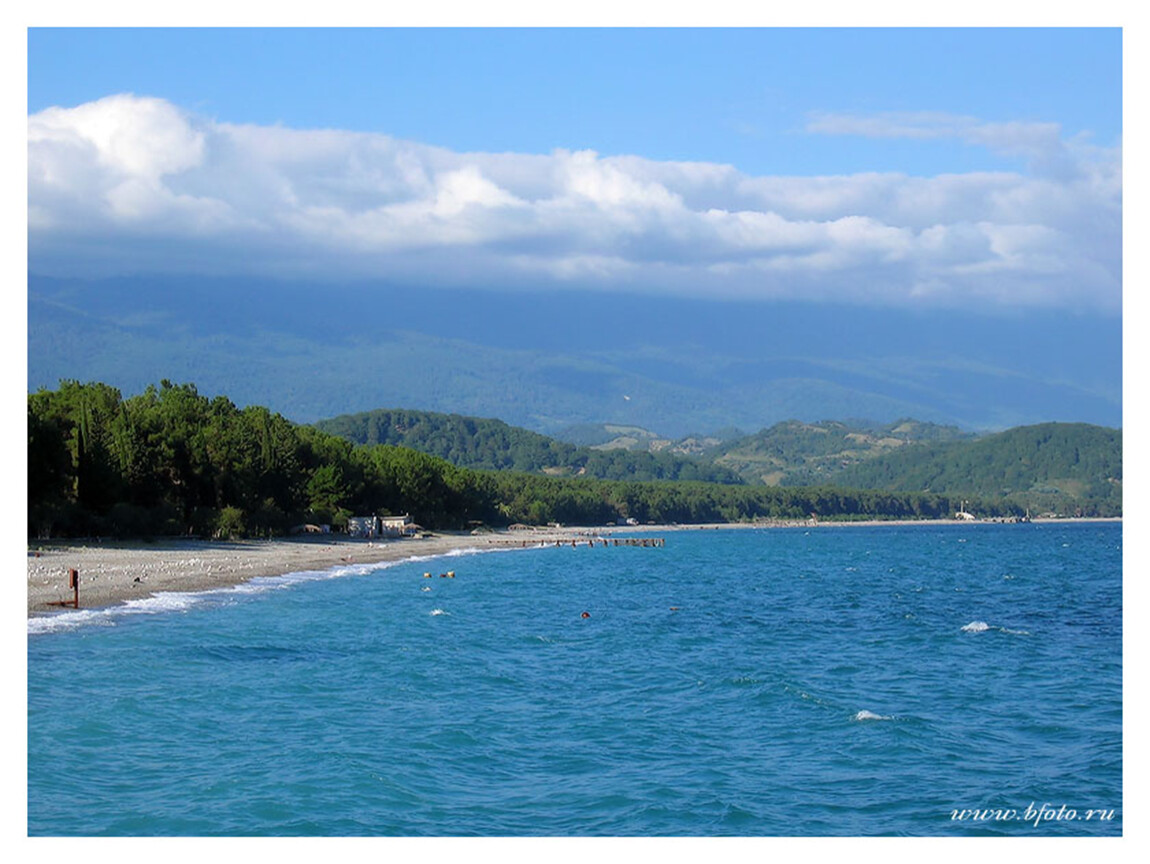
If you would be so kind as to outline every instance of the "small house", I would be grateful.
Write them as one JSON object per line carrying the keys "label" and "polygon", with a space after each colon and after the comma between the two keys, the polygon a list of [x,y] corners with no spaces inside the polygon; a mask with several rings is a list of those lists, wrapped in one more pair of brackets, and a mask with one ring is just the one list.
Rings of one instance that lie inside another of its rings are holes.
{"label": "small house", "polygon": [[348,518],[347,532],[350,536],[355,537],[373,538],[380,535],[381,532],[380,517],[374,516],[354,516]]}
{"label": "small house", "polygon": [[412,521],[410,515],[406,514],[402,516],[386,516],[378,518],[379,524],[379,530],[382,535],[393,536],[405,536],[414,532],[417,528]]}

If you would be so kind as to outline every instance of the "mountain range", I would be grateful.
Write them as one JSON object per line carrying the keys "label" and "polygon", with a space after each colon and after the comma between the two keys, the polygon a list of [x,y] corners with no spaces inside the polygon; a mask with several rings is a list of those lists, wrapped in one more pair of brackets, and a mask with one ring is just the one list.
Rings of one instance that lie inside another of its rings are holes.
{"label": "mountain range", "polygon": [[1121,317],[1046,311],[948,312],[787,302],[718,301],[596,292],[466,290],[376,282],[347,283],[263,280],[237,277],[127,277],[101,280],[59,279],[31,275],[28,288],[28,388],[54,388],[62,379],[99,380],[132,394],[161,378],[196,381],[204,392],[226,393],[239,404],[261,404],[299,423],[386,405],[494,418],[552,436],[575,425],[603,424],[656,430],[669,439],[721,437],[719,430],[766,428],[781,421],[860,417],[882,425],[907,417],[977,432],[1054,420],[1121,426]]}
{"label": "mountain range", "polygon": [[[671,441],[639,427],[601,426],[601,434],[616,436],[593,445],[564,442],[494,420],[416,411],[379,409],[317,422],[320,429],[360,444],[389,444],[409,447],[467,468],[523,471],[558,476],[585,476],[616,480],[697,480],[775,486],[830,486],[898,492],[929,492],[1000,499],[1043,513],[1118,515],[1122,509],[1122,431],[1088,424],[1044,423],[979,436],[951,427],[904,418],[885,425],[824,421],[813,424],[787,420],[753,434],[722,440],[691,436]],[[581,426],[570,432],[585,441],[595,439],[595,426]]]}

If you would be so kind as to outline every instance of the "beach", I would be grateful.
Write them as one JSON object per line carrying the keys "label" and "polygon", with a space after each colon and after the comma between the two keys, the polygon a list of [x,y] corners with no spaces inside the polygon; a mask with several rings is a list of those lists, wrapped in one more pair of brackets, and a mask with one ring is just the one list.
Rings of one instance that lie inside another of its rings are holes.
{"label": "beach", "polygon": [[579,530],[520,533],[496,532],[480,534],[441,532],[417,538],[365,540],[338,535],[246,541],[158,540],[154,543],[106,541],[30,541],[27,556],[27,615],[51,612],[61,602],[71,603],[75,594],[69,584],[69,570],[78,570],[80,608],[99,608],[150,596],[158,592],[199,591],[228,587],[259,577],[276,576],[294,572],[324,570],[343,565],[401,561],[417,557],[441,555],[463,548],[503,548],[573,539]]}
{"label": "beach", "polygon": [[[347,564],[370,564],[446,554],[459,549],[525,548],[551,544],[586,543],[593,539],[626,536],[654,536],[677,531],[797,527],[820,528],[885,525],[974,525],[995,523],[946,520],[839,521],[777,520],[771,522],[694,525],[653,525],[594,527],[556,527],[482,532],[437,532],[414,538],[365,540],[336,534],[267,540],[217,541],[192,539],[143,541],[29,541],[27,556],[27,615],[48,613],[73,600],[68,571],[76,569],[79,579],[80,608],[101,608],[166,592],[203,591],[233,586],[251,579],[305,571],[321,571]],[[1050,519],[1041,522],[1078,522],[1122,520]]]}
{"label": "beach", "polygon": [[240,540],[158,539],[153,542],[133,541],[59,540],[29,541],[27,556],[27,615],[53,612],[74,599],[68,571],[76,569],[80,582],[80,608],[101,608],[163,592],[201,591],[229,587],[256,578],[306,571],[321,571],[347,564],[368,564],[447,554],[458,549],[522,548],[559,543],[587,543],[591,537],[653,533],[676,530],[738,527],[731,525],[685,526],[641,526],[546,528],[481,532],[437,532],[416,538],[366,540],[334,534],[265,540]]}

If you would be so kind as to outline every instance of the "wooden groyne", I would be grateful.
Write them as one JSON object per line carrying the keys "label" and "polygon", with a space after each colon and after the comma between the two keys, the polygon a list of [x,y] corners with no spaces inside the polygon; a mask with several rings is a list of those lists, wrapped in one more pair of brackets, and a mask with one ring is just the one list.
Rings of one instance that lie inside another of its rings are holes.
{"label": "wooden groyne", "polygon": [[525,548],[545,546],[563,547],[568,546],[572,548],[586,547],[591,548],[598,547],[617,547],[624,546],[648,548],[660,548],[665,546],[665,537],[591,537],[587,538],[556,539],[552,538],[520,541],[508,540],[488,541],[491,545],[503,548]]}

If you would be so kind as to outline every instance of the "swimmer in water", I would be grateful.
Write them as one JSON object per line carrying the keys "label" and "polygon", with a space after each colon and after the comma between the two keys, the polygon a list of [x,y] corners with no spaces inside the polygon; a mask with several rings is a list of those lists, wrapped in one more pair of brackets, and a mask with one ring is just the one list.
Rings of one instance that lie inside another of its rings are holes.
{"label": "swimmer in water", "polygon": [[589,619],[590,615],[588,611],[583,611],[581,614],[581,618],[584,619]]}

